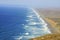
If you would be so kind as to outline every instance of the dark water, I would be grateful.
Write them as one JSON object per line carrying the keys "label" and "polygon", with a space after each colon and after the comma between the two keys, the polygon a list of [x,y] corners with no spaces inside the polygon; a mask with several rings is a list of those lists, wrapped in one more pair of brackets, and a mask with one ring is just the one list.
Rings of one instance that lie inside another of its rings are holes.
{"label": "dark water", "polygon": [[13,36],[21,34],[20,33],[21,31],[21,33],[25,32],[23,28],[23,25],[20,24],[26,24],[25,19],[26,21],[26,17],[27,9],[23,8],[8,8],[4,7],[6,8],[2,7],[4,8],[0,8],[0,40],[12,40],[14,39],[10,37]]}
{"label": "dark water", "polygon": [[[32,33],[31,31],[27,31],[30,30],[30,28],[34,28],[34,27],[40,27],[40,28],[44,28],[42,27],[43,26],[41,23],[40,25],[29,25],[29,22],[33,22],[34,21],[34,22],[42,22],[38,20],[38,19],[35,14],[32,13],[32,15],[34,15],[35,18],[32,18],[33,20],[32,21],[29,21],[27,22],[26,20],[30,20],[30,18],[27,17],[28,16],[31,15],[31,13],[30,14],[28,8],[22,8],[22,7],[21,8],[17,8],[17,7],[0,7],[0,40],[16,40],[16,36],[17,38],[21,37],[21,36],[24,37],[24,38],[22,38],[22,40],[26,40],[26,39],[24,39],[25,37],[24,36],[28,37],[28,36],[25,35],[24,33],[29,32],[30,34],[29,34],[29,37],[30,35],[36,35]],[[29,27],[25,29],[25,25],[28,25]],[[40,35],[40,34],[37,34]],[[28,29],[26,30],[26,29]],[[49,33],[47,32],[47,33]],[[30,11],[31,12],[31,11]],[[41,31],[40,31],[41,32]],[[28,33],[27,33],[28,34]],[[18,40],[18,39],[17,40]]]}

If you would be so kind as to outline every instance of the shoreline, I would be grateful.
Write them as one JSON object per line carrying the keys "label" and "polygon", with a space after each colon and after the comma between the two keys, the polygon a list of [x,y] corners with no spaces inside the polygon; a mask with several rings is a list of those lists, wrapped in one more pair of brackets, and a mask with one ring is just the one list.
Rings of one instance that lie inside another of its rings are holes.
{"label": "shoreline", "polygon": [[[35,13],[40,21],[41,19],[42,21],[42,22],[48,25],[44,19],[43,20],[43,16],[42,18],[41,15],[34,9],[32,9]],[[50,35],[51,32],[49,28],[48,27],[49,26],[45,26],[45,28],[47,28],[47,31]],[[41,18],[40,19],[40,17],[41,17]]]}
{"label": "shoreline", "polygon": [[[51,33],[59,33],[59,31],[55,28],[51,26],[53,25],[49,25],[51,24],[45,19],[47,17],[44,17],[42,13],[41,13],[37,10],[35,9],[42,18],[47,24],[47,26]],[[47,13],[47,15],[48,15],[48,14]]]}

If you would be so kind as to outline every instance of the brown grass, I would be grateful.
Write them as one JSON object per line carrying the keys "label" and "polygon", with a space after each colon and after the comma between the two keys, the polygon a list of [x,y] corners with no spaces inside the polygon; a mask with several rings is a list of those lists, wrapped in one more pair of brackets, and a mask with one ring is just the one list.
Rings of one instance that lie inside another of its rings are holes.
{"label": "brown grass", "polygon": [[56,33],[58,34],[49,34],[39,37],[31,39],[29,40],[60,40],[60,34]]}

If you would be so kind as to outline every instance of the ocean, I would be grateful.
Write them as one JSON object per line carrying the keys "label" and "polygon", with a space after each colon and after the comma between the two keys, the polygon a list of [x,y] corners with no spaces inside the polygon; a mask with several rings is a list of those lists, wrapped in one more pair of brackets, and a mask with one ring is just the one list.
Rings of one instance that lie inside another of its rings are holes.
{"label": "ocean", "polygon": [[[47,26],[47,24],[45,22],[43,22],[44,20],[41,17],[40,18],[38,17],[39,15],[37,15],[37,13],[33,10],[31,8],[27,8],[27,7],[0,7],[0,40],[27,40],[31,38],[35,38],[36,37],[44,35],[44,34],[49,34],[50,32]],[[42,21],[43,20],[43,21]]]}

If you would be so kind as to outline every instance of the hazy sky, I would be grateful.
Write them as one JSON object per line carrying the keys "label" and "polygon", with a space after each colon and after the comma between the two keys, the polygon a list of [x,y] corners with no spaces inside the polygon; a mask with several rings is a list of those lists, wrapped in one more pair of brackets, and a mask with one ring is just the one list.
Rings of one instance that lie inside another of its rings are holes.
{"label": "hazy sky", "polygon": [[0,0],[0,4],[6,4],[10,5],[8,4],[13,5],[11,4],[16,5],[24,5],[32,7],[60,7],[60,0]]}

